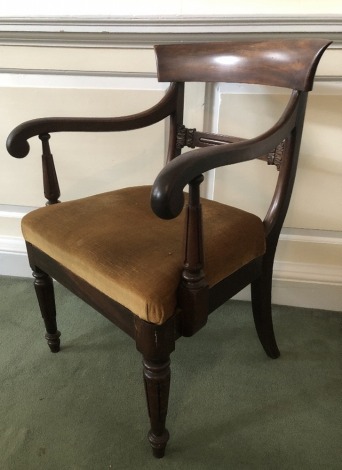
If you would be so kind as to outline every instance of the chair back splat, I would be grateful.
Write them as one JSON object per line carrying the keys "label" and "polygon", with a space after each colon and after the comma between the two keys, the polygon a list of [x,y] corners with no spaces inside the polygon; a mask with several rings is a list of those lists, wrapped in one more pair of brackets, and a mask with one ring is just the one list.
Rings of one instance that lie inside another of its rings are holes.
{"label": "chair back splat", "polygon": [[[52,278],[56,280],[103,315],[132,338],[143,359],[143,372],[150,424],[148,438],[155,456],[163,458],[169,437],[166,426],[170,381],[170,356],[179,337],[192,336],[207,324],[208,315],[246,286],[251,285],[253,318],[261,344],[269,357],[278,358],[279,352],[273,331],[271,299],[273,262],[280,232],[289,206],[298,160],[308,92],[312,89],[317,66],[322,55],[331,42],[321,39],[274,40],[162,45],[156,46],[158,80],[171,83],[163,99],[151,108],[136,114],[111,118],[55,117],[36,119],[22,123],[12,131],[7,140],[8,151],[14,157],[23,159],[30,151],[28,139],[38,135],[42,142],[44,191],[48,206],[35,210],[23,218],[22,229],[34,278],[34,284],[46,330],[46,338],[51,351],[58,352],[60,348],[60,333],[57,328]],[[169,145],[166,164],[150,186],[129,187],[59,204],[60,190],[48,139],[56,132],[117,132],[143,128],[169,118]],[[202,131],[184,125],[184,83],[197,81],[252,84],[288,88],[290,95],[288,103],[280,117],[267,131],[251,139]],[[200,188],[204,173],[212,169],[257,159],[264,161],[278,169],[277,183],[264,220],[249,212],[200,197]],[[183,190],[188,186],[187,196]]]}

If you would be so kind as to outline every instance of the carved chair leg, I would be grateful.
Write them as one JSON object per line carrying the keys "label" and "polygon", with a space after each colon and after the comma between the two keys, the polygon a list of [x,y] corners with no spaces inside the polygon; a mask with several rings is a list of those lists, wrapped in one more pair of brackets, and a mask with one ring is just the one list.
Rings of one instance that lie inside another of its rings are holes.
{"label": "carved chair leg", "polygon": [[252,305],[254,320],[258,336],[265,351],[268,356],[274,359],[279,357],[280,353],[276,341],[274,333],[272,317],[271,292],[272,291],[272,265],[263,270],[263,274],[255,281],[251,284],[252,301]]}
{"label": "carved chair leg", "polygon": [[170,383],[170,361],[169,358],[163,362],[156,362],[143,359],[143,369],[145,388],[146,393],[149,417],[150,417],[151,428],[148,435],[148,439],[152,447],[153,455],[157,458],[161,458],[165,455],[165,450],[169,437],[169,433],[165,427],[166,417],[167,413]]}
{"label": "carved chair leg", "polygon": [[38,269],[33,272],[35,289],[41,312],[45,324],[46,332],[45,337],[51,352],[55,353],[60,350],[60,337],[61,333],[57,330],[56,317],[56,312],[55,303],[53,282],[50,276]]}

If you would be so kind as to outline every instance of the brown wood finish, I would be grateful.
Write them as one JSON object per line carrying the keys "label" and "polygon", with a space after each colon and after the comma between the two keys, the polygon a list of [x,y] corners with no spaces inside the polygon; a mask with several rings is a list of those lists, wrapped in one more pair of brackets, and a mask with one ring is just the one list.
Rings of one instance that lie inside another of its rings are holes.
{"label": "brown wood finish", "polygon": [[[182,336],[191,336],[204,326],[210,313],[246,286],[251,285],[253,315],[258,336],[268,356],[275,358],[279,356],[272,323],[271,295],[273,262],[279,235],[289,204],[295,177],[305,112],[307,92],[311,89],[317,64],[329,42],[317,39],[287,40],[198,44],[184,44],[156,46],[159,79],[174,81],[163,99],[149,110],[134,115],[114,118],[49,118],[32,120],[18,126],[8,137],[7,146],[10,154],[18,158],[26,156],[29,150],[28,138],[39,135],[43,145],[43,161],[44,191],[50,205],[59,201],[59,186],[48,141],[52,132],[106,132],[134,129],[150,125],[170,116],[170,135],[167,163],[155,180],[151,195],[151,206],[157,217],[168,219],[176,218],[184,206],[184,186],[189,185],[189,199],[184,237],[184,268],[179,280],[178,303],[174,315],[162,325],[148,323],[79,277],[35,246],[27,243],[28,255],[35,279],[34,283],[46,330],[46,337],[51,351],[58,352],[60,334],[57,328],[52,278],[58,281],[98,311],[132,338],[143,359],[143,374],[151,428],[148,437],[154,456],[163,457],[169,436],[166,426],[170,381],[170,356],[174,349],[176,340]],[[217,167],[250,160],[259,158],[276,165],[279,170],[278,181],[269,209],[264,220],[266,252],[210,288],[205,278],[205,258],[202,241],[202,220],[199,188],[203,178],[202,173]],[[234,137],[202,132],[184,126],[183,119],[184,96],[184,81],[219,81],[253,83],[281,86],[293,89],[288,105],[276,124],[262,135],[246,140]],[[200,148],[179,155],[184,146]]]}
{"label": "brown wood finish", "polygon": [[243,42],[215,42],[204,44],[181,44],[161,45],[155,46],[158,64],[158,77],[160,81],[172,82],[189,82],[194,81],[262,84],[290,88],[305,91],[311,91],[317,66],[329,42],[322,39],[279,39],[277,40],[247,41]]}
{"label": "brown wood finish", "polygon": [[151,424],[151,428],[148,435],[148,439],[151,445],[154,457],[161,458],[164,456],[166,445],[169,439],[169,433],[165,426],[168,404],[170,385],[170,362],[169,358],[165,358],[165,360],[157,362],[150,361],[143,359],[144,373],[144,381],[147,400],[148,412]]}
{"label": "brown wood finish", "polygon": [[38,268],[33,271],[33,275],[35,279],[34,284],[35,289],[41,312],[45,324],[46,332],[45,337],[50,348],[51,352],[58,352],[60,349],[60,333],[57,329],[56,316],[56,312],[53,283],[51,277],[49,276]]}
{"label": "brown wood finish", "polygon": [[55,169],[54,160],[50,150],[49,142],[50,136],[49,134],[45,134],[38,136],[42,142],[43,151],[42,156],[43,182],[44,190],[44,194],[47,200],[47,205],[55,204],[59,202],[60,191],[57,174]]}
{"label": "brown wood finish", "polygon": [[186,209],[186,219],[184,249],[184,267],[179,288],[178,301],[180,307],[183,313],[182,318],[182,336],[191,336],[197,331],[203,327],[207,321],[208,313],[209,287],[205,279],[204,268],[203,238],[202,227],[202,213],[200,199],[200,185],[204,179],[203,175],[200,175],[189,183],[189,192],[188,203]]}

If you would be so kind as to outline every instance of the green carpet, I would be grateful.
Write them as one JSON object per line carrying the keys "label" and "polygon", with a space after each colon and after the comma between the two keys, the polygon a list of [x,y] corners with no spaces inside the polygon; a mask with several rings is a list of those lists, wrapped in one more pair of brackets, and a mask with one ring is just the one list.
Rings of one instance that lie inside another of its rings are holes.
{"label": "green carpet", "polygon": [[342,341],[342,313],[274,306],[275,330],[282,356],[276,360],[267,359],[256,337],[249,303],[232,301],[212,315],[206,328],[192,338],[179,340],[172,358],[172,377],[168,424],[171,437],[163,460],[154,460],[147,441],[148,421],[143,389],[141,359],[132,340],[89,307],[58,285],[56,289],[59,324],[62,335],[62,350],[57,354],[50,353],[44,339],[43,326],[30,280],[1,277],[0,282],[1,313],[0,374],[0,470],[157,469],[271,469],[312,469],[329,470],[342,468]]}

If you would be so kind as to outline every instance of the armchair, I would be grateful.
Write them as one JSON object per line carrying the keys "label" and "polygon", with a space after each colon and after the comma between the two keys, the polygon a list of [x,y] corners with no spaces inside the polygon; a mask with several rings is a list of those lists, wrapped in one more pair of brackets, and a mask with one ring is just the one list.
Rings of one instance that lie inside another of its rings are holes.
{"label": "armchair", "polygon": [[[44,191],[48,206],[35,210],[23,218],[22,227],[34,280],[34,284],[46,330],[46,339],[52,352],[60,350],[60,333],[57,328],[52,278],[56,280],[93,307],[132,338],[143,359],[143,374],[151,428],[148,437],[155,457],[163,458],[169,434],[165,427],[170,383],[170,356],[178,339],[191,336],[204,327],[210,314],[246,286],[251,285],[253,315],[257,333],[267,355],[273,359],[279,356],[272,323],[271,295],[273,262],[279,235],[289,204],[296,171],[308,92],[312,89],[316,68],[323,53],[331,42],[319,39],[298,39],[234,42],[162,45],[155,46],[159,81],[172,82],[163,99],[147,111],[129,116],[110,118],[44,118],[25,122],[14,129],[7,139],[8,152],[14,157],[23,159],[29,152],[28,139],[37,135],[42,142]],[[153,186],[130,187],[77,200],[59,203],[60,191],[49,143],[50,135],[56,132],[118,132],[149,126],[166,118],[170,120],[168,155],[166,165],[156,177]],[[183,123],[184,83],[190,81],[248,83],[284,87],[292,90],[291,97],[279,120],[265,133],[248,140],[189,129]],[[279,173],[276,188],[267,213],[263,221],[251,213],[200,197],[200,186],[205,172],[218,167],[247,161],[258,158],[277,166]],[[193,150],[182,153],[185,146]],[[189,191],[186,195],[183,190],[188,184]]]}

